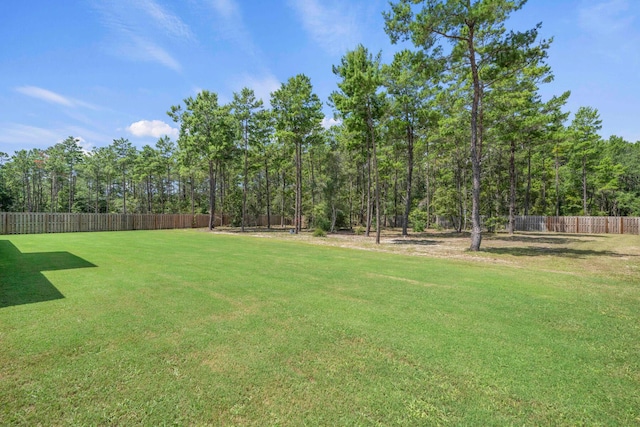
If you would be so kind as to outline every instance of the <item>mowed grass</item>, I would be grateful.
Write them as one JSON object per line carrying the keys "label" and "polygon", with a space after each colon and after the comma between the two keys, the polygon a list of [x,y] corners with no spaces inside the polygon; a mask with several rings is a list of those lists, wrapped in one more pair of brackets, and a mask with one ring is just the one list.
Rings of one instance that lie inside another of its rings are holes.
{"label": "mowed grass", "polygon": [[[179,230],[6,236],[0,239],[0,425],[607,425],[640,424],[640,281],[638,276],[607,276],[581,271],[548,272],[543,264],[516,267],[470,260],[452,260],[313,245],[304,242]],[[32,265],[34,260],[48,270],[41,273]]]}

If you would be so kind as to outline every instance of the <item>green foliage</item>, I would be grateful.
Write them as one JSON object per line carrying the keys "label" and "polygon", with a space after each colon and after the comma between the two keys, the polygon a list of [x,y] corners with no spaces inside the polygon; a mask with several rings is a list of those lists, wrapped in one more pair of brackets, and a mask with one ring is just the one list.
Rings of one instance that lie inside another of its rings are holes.
{"label": "green foliage", "polygon": [[354,234],[357,235],[363,235],[365,232],[365,227],[361,225],[356,225],[358,226],[354,227]]}
{"label": "green foliage", "polygon": [[312,141],[317,140],[321,131],[322,109],[322,103],[313,90],[310,79],[302,73],[291,78],[278,89],[271,94],[271,102],[275,124],[276,136],[284,145],[286,150],[294,152],[295,178],[295,194],[294,223],[297,231],[299,231],[302,223],[303,209],[302,201],[303,197],[302,179],[303,159],[303,151]]}
{"label": "green foliage", "polygon": [[[567,128],[566,92],[543,103],[538,88],[554,76],[545,61],[549,41],[538,39],[539,25],[527,31],[510,32],[507,27],[511,14],[521,8],[524,1],[494,0],[463,2],[454,0],[394,1],[385,15],[385,28],[393,42],[411,41],[416,48],[399,50],[388,64],[362,44],[347,52],[332,69],[338,81],[330,100],[340,123],[328,130],[322,129],[323,107],[307,76],[295,75],[272,94],[272,111],[264,107],[250,87],[238,91],[229,105],[221,105],[216,93],[204,90],[167,112],[181,130],[177,142],[164,135],[153,145],[136,148],[125,138],[114,139],[110,145],[83,152],[78,138],[71,136],[44,149],[19,150],[11,155],[0,153],[0,210],[38,212],[192,212],[224,214],[236,226],[268,213],[289,220],[303,215],[312,220],[311,228],[351,227],[355,223],[368,224],[367,211],[378,213],[397,226],[405,211],[417,208],[444,218],[460,231],[475,219],[474,205],[490,223],[509,214],[572,215],[640,215],[640,145],[614,136],[605,141],[599,135],[602,124],[596,108],[580,107]],[[475,141],[475,157],[468,142]]]}
{"label": "green foliage", "polygon": [[599,152],[598,146],[600,142],[600,137],[597,132],[601,129],[601,122],[598,111],[590,107],[580,107],[576,113],[569,129],[571,137],[569,144],[569,164],[572,170],[580,174],[573,177],[573,182],[578,183],[578,189],[577,193],[582,195],[582,215],[589,215],[590,207],[588,204],[589,194],[593,192],[593,183],[592,174]]}
{"label": "green foliage", "polygon": [[320,217],[314,217],[314,224],[316,228],[325,231],[330,231],[331,225],[331,221],[327,218],[322,216]]}
{"label": "green foliage", "polygon": [[487,231],[492,233],[504,228],[508,221],[508,217],[498,216],[499,217],[492,216],[484,219],[483,224]]}
{"label": "green foliage", "polygon": [[419,208],[415,208],[410,212],[409,219],[411,225],[414,232],[423,232],[426,228],[428,221],[428,213]]}
{"label": "green foliage", "polygon": [[224,201],[224,205],[222,207],[222,211],[227,213],[230,217],[231,226],[236,227],[240,227],[242,223],[242,191],[238,188],[234,188],[231,192],[227,194]]}
{"label": "green foliage", "polygon": [[315,228],[313,234],[314,237],[326,237],[327,235],[327,230],[325,230],[322,228]]}
{"label": "green foliage", "polygon": [[[340,78],[338,85],[339,90],[332,93],[330,97],[330,101],[340,114],[346,128],[358,135],[360,144],[355,146],[365,152],[369,171],[367,175],[367,186],[375,189],[374,193],[376,217],[376,243],[380,244],[380,218],[381,214],[380,177],[378,158],[381,144],[378,137],[380,130],[378,126],[387,105],[385,93],[379,90],[383,82],[381,70],[381,54],[373,55],[362,45],[358,45],[355,49],[346,53],[341,60],[340,65],[333,67],[333,73]],[[367,223],[371,222],[369,216]]]}

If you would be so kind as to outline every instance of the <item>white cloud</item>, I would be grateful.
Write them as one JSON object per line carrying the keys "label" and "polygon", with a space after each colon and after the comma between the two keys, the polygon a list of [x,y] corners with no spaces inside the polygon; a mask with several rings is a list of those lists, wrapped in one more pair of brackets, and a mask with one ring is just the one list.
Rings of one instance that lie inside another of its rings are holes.
{"label": "white cloud", "polygon": [[212,10],[215,12],[214,23],[214,28],[219,36],[224,39],[229,40],[240,48],[246,53],[257,58],[261,56],[260,50],[256,46],[245,24],[239,4],[236,0],[208,0],[207,2]]}
{"label": "white cloud", "polygon": [[106,145],[112,142],[114,136],[110,135],[106,135],[100,132],[82,127],[76,126],[67,126],[63,132],[65,138],[71,134],[80,140],[80,144],[83,149],[89,150],[98,145]]}
{"label": "white cloud", "polygon": [[100,108],[92,104],[76,99],[64,96],[55,92],[42,88],[34,86],[22,86],[14,88],[16,91],[24,95],[47,102],[73,108],[80,107],[88,108],[94,110],[99,110]]}
{"label": "white cloud", "polygon": [[160,120],[143,120],[133,123],[127,127],[127,131],[138,137],[149,137],[160,138],[166,135],[175,139],[178,138],[179,133],[178,129],[173,128],[168,124]]}
{"label": "white cloud", "polygon": [[70,126],[51,128],[40,127],[15,123],[4,123],[0,125],[3,130],[0,134],[0,144],[5,144],[5,148],[0,147],[0,151],[13,151],[23,149],[33,149],[31,148],[45,149],[71,136],[80,140],[80,145],[83,150],[89,151],[97,144],[108,144],[111,140],[109,137],[94,131],[85,128]]}
{"label": "white cloud", "polygon": [[630,59],[636,65],[640,59],[637,48],[640,41],[640,32],[635,21],[640,12],[640,2],[625,0],[604,0],[606,1],[590,2],[579,9],[577,15],[578,25],[590,39],[588,42],[590,46],[590,55],[597,54],[603,56],[611,61],[628,64]]}
{"label": "white cloud", "polygon": [[180,63],[172,57],[169,53],[159,46],[148,40],[135,36],[132,39],[135,44],[127,50],[128,55],[133,59],[137,59],[159,63],[175,71],[181,71],[182,68]]}
{"label": "white cloud", "polygon": [[288,0],[289,5],[295,10],[307,31],[315,42],[330,55],[342,54],[345,50],[353,47],[361,38],[361,30],[356,19],[361,11],[357,11],[352,8],[348,10],[345,2],[321,2],[317,0]]}
{"label": "white cloud", "polygon": [[27,149],[34,148],[44,148],[55,143],[60,138],[60,134],[54,130],[38,127],[12,123],[14,124],[4,124],[2,127],[3,130],[0,134],[0,142],[11,145],[22,146],[16,149],[19,149],[23,147]]}
{"label": "white cloud", "polygon": [[321,122],[321,126],[326,129],[328,129],[331,127],[340,125],[342,122],[341,120],[337,120],[333,118],[325,116]]}
{"label": "white cloud", "polygon": [[151,17],[159,28],[178,38],[185,39],[192,39],[194,36],[190,29],[179,17],[168,12],[161,6],[152,0],[146,0],[142,1],[138,0],[138,2],[133,2],[133,4],[138,4],[141,9]]}
{"label": "white cloud", "polygon": [[[90,153],[93,148],[96,147],[94,143],[87,142],[83,137],[76,137],[76,140],[81,149],[84,154],[86,154]],[[62,140],[57,141],[62,143]]]}
{"label": "white cloud", "polygon": [[239,15],[239,9],[237,4],[232,0],[211,0],[211,3],[214,8],[223,18],[228,20],[233,18]]}
{"label": "white cloud", "polygon": [[629,4],[628,0],[609,0],[582,7],[578,12],[579,25],[583,30],[602,35],[609,35],[626,29],[632,24],[634,17],[628,14]]}
{"label": "white cloud", "polygon": [[70,107],[72,107],[74,104],[72,100],[54,92],[41,88],[33,86],[21,86],[14,89],[18,92],[28,96],[48,102]]}
{"label": "white cloud", "polygon": [[135,1],[123,0],[114,0],[107,2],[96,0],[92,4],[100,13],[104,26],[115,33],[124,32],[143,34],[150,36],[156,35],[156,31],[184,40],[192,40],[194,36],[189,26],[184,23],[178,16],[169,12],[154,0],[139,0]]}
{"label": "white cloud", "polygon": [[115,0],[108,2],[95,1],[94,6],[100,13],[104,27],[108,29],[110,33],[107,45],[109,51],[117,56],[126,58],[135,61],[145,61],[158,63],[175,71],[181,71],[181,64],[161,45],[163,41],[169,42],[168,36],[175,40],[191,41],[195,38],[190,28],[176,15],[172,14],[153,0],[143,0],[134,2],[122,0]]}

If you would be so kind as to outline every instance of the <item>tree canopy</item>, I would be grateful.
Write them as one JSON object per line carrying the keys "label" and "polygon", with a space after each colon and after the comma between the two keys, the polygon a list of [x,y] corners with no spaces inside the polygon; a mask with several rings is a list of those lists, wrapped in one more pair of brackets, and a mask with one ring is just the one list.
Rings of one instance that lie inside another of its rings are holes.
{"label": "tree canopy", "polygon": [[507,18],[521,8],[524,0],[402,0],[393,2],[384,14],[385,28],[392,42],[408,42],[414,47],[399,49],[388,64],[362,44],[346,52],[337,64],[326,68],[336,76],[336,87],[328,100],[338,124],[328,129],[323,128],[323,104],[306,75],[292,76],[271,94],[269,106],[258,100],[252,88],[243,88],[225,105],[213,91],[203,90],[169,109],[168,114],[180,129],[176,141],[166,136],[140,148],[120,136],[109,145],[84,151],[77,136],[50,142],[47,149],[23,149],[10,154],[0,153],[0,210],[34,212],[210,213],[210,228],[225,221],[243,229],[261,216],[278,215],[280,225],[290,224],[296,233],[304,227],[329,229],[350,228],[368,234],[375,227],[377,242],[384,227],[401,227],[405,235],[435,224],[472,232],[470,249],[479,250],[483,231],[505,224],[512,231],[515,215],[640,215],[640,144],[614,136],[604,140],[599,133],[603,124],[595,106],[583,106],[572,114],[565,108],[569,92],[544,99],[539,89],[554,77],[545,57],[551,41],[538,39],[539,25],[526,31],[510,31]]}

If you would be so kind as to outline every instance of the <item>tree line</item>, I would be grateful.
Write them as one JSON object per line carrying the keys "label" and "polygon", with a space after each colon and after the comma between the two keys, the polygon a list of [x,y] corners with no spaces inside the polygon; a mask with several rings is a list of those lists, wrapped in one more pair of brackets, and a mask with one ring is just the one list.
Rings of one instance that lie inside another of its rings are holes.
{"label": "tree line", "polygon": [[258,215],[289,217],[297,233],[305,226],[327,229],[360,226],[367,235],[374,230],[378,242],[382,227],[401,227],[406,236],[410,224],[417,230],[430,225],[437,216],[447,218],[457,230],[472,229],[471,250],[481,248],[480,216],[489,229],[504,221],[511,232],[515,215],[640,215],[640,145],[615,136],[605,140],[598,134],[602,123],[596,108],[580,107],[572,117],[564,108],[570,95],[567,91],[544,101],[539,88],[553,79],[552,71],[545,61],[551,41],[538,39],[539,26],[524,32],[506,31],[507,16],[522,7],[523,1],[492,0],[476,1],[396,1],[385,15],[385,28],[392,41],[414,45],[398,51],[390,63],[382,63],[381,56],[360,45],[345,54],[332,70],[339,82],[328,101],[340,123],[328,129],[322,128],[323,105],[307,76],[297,74],[272,93],[268,109],[249,87],[238,91],[229,104],[220,103],[216,93],[205,90],[169,108],[168,115],[180,129],[176,142],[166,136],[138,150],[127,138],[114,139],[110,145],[83,151],[73,135],[46,149],[19,150],[10,156],[0,152],[0,210],[34,212],[210,213],[210,228],[216,214],[229,215],[234,225],[244,229],[249,219]]}

